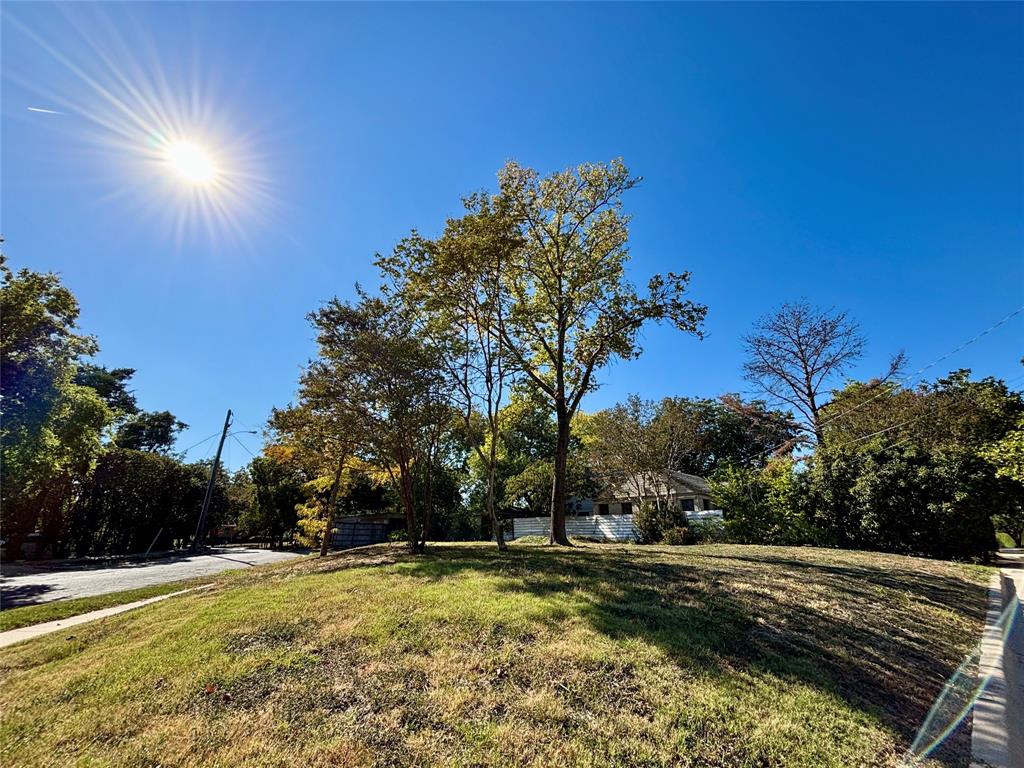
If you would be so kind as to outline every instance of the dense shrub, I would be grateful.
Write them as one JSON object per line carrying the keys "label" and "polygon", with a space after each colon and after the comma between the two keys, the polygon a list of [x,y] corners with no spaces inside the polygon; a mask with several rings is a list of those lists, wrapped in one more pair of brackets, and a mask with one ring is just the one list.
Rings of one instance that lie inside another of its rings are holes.
{"label": "dense shrub", "polygon": [[[651,503],[642,503],[634,513],[633,522],[638,534],[638,542],[643,544],[666,543],[684,543],[680,539],[686,536],[678,531],[687,528],[687,521],[684,512],[678,509],[663,508]],[[675,542],[667,542],[665,538],[671,535]]]}
{"label": "dense shrub", "polygon": [[806,515],[822,532],[826,542],[837,546],[954,559],[983,559],[996,545],[991,516],[999,510],[1019,504],[1020,493],[1011,481],[997,478],[986,461],[971,452],[947,449],[930,452],[914,446],[887,449],[871,448],[859,452],[819,450],[809,463],[809,469],[801,478],[801,502]]}
{"label": "dense shrub", "polygon": [[791,460],[776,460],[761,469],[730,466],[718,471],[710,481],[715,506],[722,509],[725,517],[721,538],[740,543],[749,543],[791,545],[813,543],[818,539],[818,533],[808,521],[800,502],[800,483]]}
{"label": "dense shrub", "polygon": [[730,537],[727,529],[723,521],[715,520],[704,520],[706,521],[691,522],[689,526],[689,539],[690,543],[698,544],[711,543],[724,543],[730,541]]}
{"label": "dense shrub", "polygon": [[996,534],[997,543],[1002,548],[1014,548],[1018,545],[1011,535],[1002,531],[997,531]]}
{"label": "dense shrub", "polygon": [[690,529],[685,526],[674,526],[664,531],[662,537],[662,543],[669,545],[684,545],[694,543]]}

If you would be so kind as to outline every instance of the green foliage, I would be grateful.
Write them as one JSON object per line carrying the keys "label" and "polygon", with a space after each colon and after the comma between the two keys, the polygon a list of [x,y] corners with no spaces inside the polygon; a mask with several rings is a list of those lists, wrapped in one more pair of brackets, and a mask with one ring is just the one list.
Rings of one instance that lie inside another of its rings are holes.
{"label": "green foliage", "polygon": [[1013,480],[1024,486],[1024,416],[1020,416],[1012,430],[1007,431],[1003,437],[982,448],[981,455],[995,467],[997,476]]}
{"label": "green foliage", "polygon": [[772,410],[762,401],[745,402],[736,395],[727,395],[719,400],[680,398],[666,398],[659,402],[644,400],[632,394],[625,402],[596,413],[580,416],[577,429],[587,452],[588,460],[599,476],[606,478],[623,478],[644,473],[662,473],[669,469],[706,477],[723,465],[762,466],[776,449],[791,442],[797,437],[799,429],[788,413]]}
{"label": "green foliage", "polygon": [[111,369],[90,363],[80,363],[75,374],[74,383],[95,390],[112,411],[120,416],[133,415],[138,412],[137,402],[133,392],[128,389],[128,382],[134,375],[136,371],[130,368],[119,368]]}
{"label": "green foliage", "polygon": [[304,503],[306,496],[303,488],[305,480],[299,471],[292,464],[274,457],[261,456],[252,460],[249,470],[254,488],[255,504],[243,513],[237,522],[242,536],[269,538],[273,542],[282,543],[285,536],[296,527],[298,506]]}
{"label": "green foliage", "polygon": [[0,375],[3,381],[2,420],[0,424],[0,460],[3,466],[3,482],[0,488],[0,521],[11,552],[17,552],[25,535],[38,528],[44,533],[44,550],[57,555],[74,491],[88,471],[100,447],[101,433],[115,415],[94,389],[74,383],[77,359],[97,351],[94,339],[75,333],[79,309],[76,299],[54,274],[38,273],[23,269],[14,274],[0,255],[0,316]]}
{"label": "green foliage", "polygon": [[802,544],[814,542],[818,533],[810,526],[801,510],[798,483],[793,460],[778,459],[770,462],[762,469],[734,466],[725,466],[709,479],[714,505],[723,510],[725,535],[731,541],[743,543],[774,544]]}
{"label": "green foliage", "polygon": [[647,544],[666,543],[670,544],[679,543],[686,543],[688,536],[685,531],[687,524],[685,512],[667,505],[657,505],[645,502],[634,511],[633,522],[638,534],[639,543]]}
{"label": "green foliage", "polygon": [[147,452],[168,453],[174,445],[177,434],[189,426],[167,411],[158,412],[139,412],[118,427],[113,440],[114,444],[122,448]]}
{"label": "green foliage", "polygon": [[956,559],[981,559],[996,546],[991,515],[1000,509],[1019,507],[1021,495],[1006,481],[996,478],[989,465],[970,450],[945,449],[931,453],[915,446],[873,448],[854,453],[846,449],[819,450],[811,461],[809,470],[802,479],[806,509],[828,542],[839,546]]}
{"label": "green foliage", "polygon": [[997,542],[1000,548],[1017,548],[1017,543],[1011,535],[1003,531],[997,531],[996,536]]}
{"label": "green foliage", "polygon": [[662,542],[667,545],[684,545],[694,543],[694,537],[689,527],[684,525],[677,525],[664,530],[663,535]]}
{"label": "green foliage", "polygon": [[1014,478],[1015,433],[1024,416],[1024,396],[991,377],[971,382],[970,371],[961,370],[911,390],[877,382],[848,384],[823,412],[829,450],[818,451],[806,476],[810,511],[830,542],[842,547],[852,546],[962,558],[982,557],[994,544],[991,519],[1001,530],[1024,534],[1024,485]]}
{"label": "green foliage", "polygon": [[[167,549],[192,537],[207,485],[210,468],[207,464],[185,465],[171,458],[152,453],[112,447],[101,454],[83,489],[71,519],[69,537],[71,549],[77,555],[111,555],[143,552],[153,544],[154,550]],[[211,527],[219,522],[227,512],[228,502],[224,476],[220,475],[215,486],[209,517]]]}
{"label": "green foliage", "polygon": [[847,445],[857,449],[896,443],[911,443],[931,452],[950,446],[980,451],[1012,434],[1024,415],[1024,394],[1010,390],[1004,382],[990,377],[971,382],[969,369],[955,371],[932,383],[923,383],[915,389],[906,389],[890,383],[874,382],[851,382],[835,393],[831,402],[822,409],[823,430],[831,446]]}

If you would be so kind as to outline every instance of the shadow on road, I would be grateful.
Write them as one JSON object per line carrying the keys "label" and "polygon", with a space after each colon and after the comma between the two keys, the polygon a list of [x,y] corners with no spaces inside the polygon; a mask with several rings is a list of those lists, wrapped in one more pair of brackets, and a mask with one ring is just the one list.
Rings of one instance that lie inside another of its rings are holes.
{"label": "shadow on road", "polygon": [[0,611],[44,602],[37,598],[54,590],[52,585],[40,584],[28,584],[8,587],[0,585]]}

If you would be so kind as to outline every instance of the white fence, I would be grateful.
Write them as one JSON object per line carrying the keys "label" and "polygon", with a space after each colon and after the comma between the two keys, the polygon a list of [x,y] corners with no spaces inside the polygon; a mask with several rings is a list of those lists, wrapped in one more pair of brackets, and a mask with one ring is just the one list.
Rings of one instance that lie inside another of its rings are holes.
{"label": "white fence", "polygon": [[[620,515],[566,516],[566,531],[568,536],[581,536],[620,541],[635,540],[637,536],[632,514]],[[513,520],[513,539],[525,536],[549,536],[550,526],[550,517],[517,518]],[[702,523],[721,520],[723,516],[720,510],[701,512],[687,512],[686,517],[690,523]]]}

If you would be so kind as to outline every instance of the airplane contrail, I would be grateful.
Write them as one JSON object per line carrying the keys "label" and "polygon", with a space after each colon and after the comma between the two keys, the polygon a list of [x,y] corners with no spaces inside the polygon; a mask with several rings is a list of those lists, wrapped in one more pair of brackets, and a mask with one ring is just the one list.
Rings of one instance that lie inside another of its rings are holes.
{"label": "airplane contrail", "polygon": [[48,109],[29,106],[27,107],[28,111],[40,113],[49,114],[60,115],[65,113]]}

